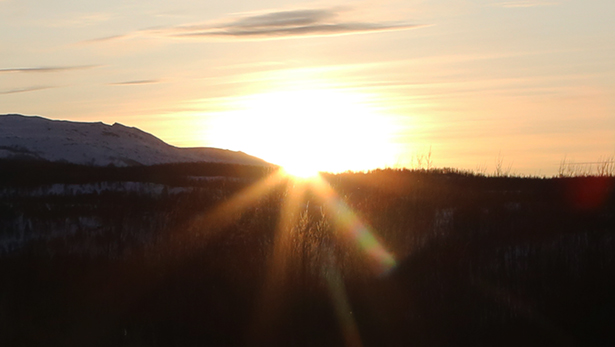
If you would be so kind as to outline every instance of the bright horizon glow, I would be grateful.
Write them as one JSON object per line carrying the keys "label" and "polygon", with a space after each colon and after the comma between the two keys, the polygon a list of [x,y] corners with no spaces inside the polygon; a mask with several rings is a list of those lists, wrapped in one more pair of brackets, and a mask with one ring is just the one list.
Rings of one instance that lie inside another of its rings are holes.
{"label": "bright horizon glow", "polygon": [[320,171],[335,172],[367,170],[392,165],[396,155],[395,146],[392,142],[393,127],[390,119],[386,115],[380,114],[369,103],[369,96],[332,89],[279,91],[253,95],[236,100],[231,106],[236,106],[237,110],[217,114],[211,126],[213,136],[212,143],[217,147],[240,150],[281,166],[290,174],[304,178],[316,175]]}
{"label": "bright horizon glow", "polygon": [[297,165],[290,164],[283,166],[283,169],[286,174],[300,180],[311,179],[315,177],[319,174],[318,170],[313,168],[308,165],[301,165],[301,163],[297,163]]}
{"label": "bright horizon glow", "polygon": [[[216,147],[242,151],[288,167],[295,166],[284,152],[292,152],[313,169],[331,171],[364,170],[382,166],[419,168],[417,159],[432,149],[433,167],[494,173],[500,157],[513,174],[556,176],[562,159],[576,163],[598,162],[615,154],[615,44],[614,1],[481,0],[473,1],[337,1],[333,3],[296,0],[282,3],[278,1],[135,1],[73,2],[69,1],[39,2],[0,0],[0,114],[14,113],[60,120],[118,123],[136,127],[178,147]],[[317,145],[315,124],[329,122],[339,126],[334,138],[323,136],[327,155],[317,154],[322,148],[301,149],[302,135],[278,128],[307,129],[311,146]],[[332,107],[302,101],[312,92],[322,100],[333,99]],[[347,105],[364,120],[350,122],[351,116],[332,112]],[[339,144],[368,144],[363,148],[344,150]],[[296,114],[311,110],[319,114],[308,117]],[[362,136],[365,127],[374,129]]]}

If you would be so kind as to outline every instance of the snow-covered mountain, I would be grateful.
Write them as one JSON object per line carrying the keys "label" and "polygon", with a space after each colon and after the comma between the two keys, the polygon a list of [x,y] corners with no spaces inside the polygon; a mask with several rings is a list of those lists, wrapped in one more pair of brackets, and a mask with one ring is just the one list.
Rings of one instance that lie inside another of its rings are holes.
{"label": "snow-covered mountain", "polygon": [[52,120],[36,116],[26,116],[14,114],[0,115],[0,158],[14,158],[33,159],[99,166],[113,165],[118,166],[145,165],[191,162],[213,162],[254,165],[271,165],[262,160],[244,153],[214,148],[180,148],[169,145],[156,137],[137,128],[124,126],[118,123],[108,125],[101,122],[93,123]]}

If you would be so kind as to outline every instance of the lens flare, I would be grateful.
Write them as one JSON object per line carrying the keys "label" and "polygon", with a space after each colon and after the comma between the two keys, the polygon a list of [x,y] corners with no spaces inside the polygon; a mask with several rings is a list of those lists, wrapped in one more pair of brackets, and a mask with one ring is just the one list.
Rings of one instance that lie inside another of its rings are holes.
{"label": "lens flare", "polygon": [[[300,209],[304,206],[309,192],[314,193],[316,197],[321,199],[324,208],[330,212],[330,216],[337,230],[352,241],[366,258],[376,274],[385,275],[396,266],[396,261],[392,254],[387,251],[367,225],[363,223],[347,204],[342,200],[331,186],[318,174],[303,180],[299,174],[292,174],[279,170],[229,199],[208,213],[191,221],[190,226],[208,226],[208,229],[196,228],[207,233],[219,231],[240,218],[244,211],[258,203],[259,199],[269,193],[281,184],[287,184],[287,192],[282,201],[279,223],[276,230],[271,257],[268,262],[268,266],[250,334],[252,339],[265,345],[275,339],[276,329],[282,320],[286,302],[284,293],[288,288],[291,271],[293,270],[292,231],[299,222]],[[347,345],[361,346],[361,338],[351,312],[350,304],[346,295],[343,277],[332,253],[329,258],[322,263],[322,275],[332,300]]]}
{"label": "lens flare", "polygon": [[333,256],[329,255],[328,261],[323,264],[322,274],[326,281],[329,292],[336,314],[338,320],[341,327],[345,342],[345,346],[360,347],[362,346],[360,335],[357,328],[356,322],[352,314],[352,311],[345,288],[343,279],[337,268],[337,266]]}
{"label": "lens flare", "polygon": [[387,251],[365,224],[361,221],[347,204],[343,201],[326,181],[321,178],[314,181],[314,186],[318,196],[323,199],[328,210],[335,216],[334,221],[337,226],[349,237],[354,240],[359,247],[369,258],[372,262],[374,270],[380,275],[385,275],[391,271],[396,265],[396,261],[392,254]]}

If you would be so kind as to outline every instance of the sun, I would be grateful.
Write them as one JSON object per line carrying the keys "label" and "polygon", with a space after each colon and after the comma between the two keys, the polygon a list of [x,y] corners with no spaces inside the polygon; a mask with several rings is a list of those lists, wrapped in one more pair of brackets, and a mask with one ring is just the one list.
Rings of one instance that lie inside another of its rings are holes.
{"label": "sun", "polygon": [[236,99],[230,106],[235,109],[215,115],[212,132],[214,136],[212,142],[218,147],[242,151],[281,166],[291,175],[303,178],[314,177],[319,171],[334,172],[370,170],[378,167],[391,166],[396,156],[392,140],[393,129],[390,118],[378,112],[368,96],[334,89],[318,89],[316,90],[302,90],[280,91],[252,95]]}
{"label": "sun", "polygon": [[318,169],[308,164],[296,163],[289,163],[282,167],[285,174],[290,176],[302,180],[315,178],[319,173]]}

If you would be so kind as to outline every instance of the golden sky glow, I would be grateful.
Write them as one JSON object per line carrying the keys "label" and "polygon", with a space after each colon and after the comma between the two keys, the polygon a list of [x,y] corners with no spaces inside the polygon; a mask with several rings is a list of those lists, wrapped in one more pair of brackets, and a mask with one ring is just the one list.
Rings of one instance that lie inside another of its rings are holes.
{"label": "golden sky glow", "polygon": [[232,102],[237,109],[212,115],[212,119],[208,126],[214,132],[210,135],[211,141],[223,147],[238,150],[249,148],[251,153],[268,161],[282,165],[293,173],[303,176],[319,171],[339,172],[347,170],[367,170],[375,167],[394,166],[396,156],[396,149],[392,138],[395,127],[387,117],[370,108],[367,97],[357,93],[350,94],[335,90],[317,89],[315,90],[297,90],[251,95]]}
{"label": "golden sky glow", "polygon": [[211,146],[239,150],[288,165],[307,164],[320,170],[362,169],[386,166],[417,166],[417,158],[432,150],[433,166],[492,171],[499,155],[514,173],[555,175],[562,158],[581,162],[596,161],[615,153],[615,24],[615,2],[608,0],[582,1],[563,0],[477,1],[438,0],[430,1],[246,1],[225,2],[180,0],[172,2],[111,0],[103,2],[0,0],[0,113],[19,113],[66,120],[116,122],[141,128],[176,146]]}

